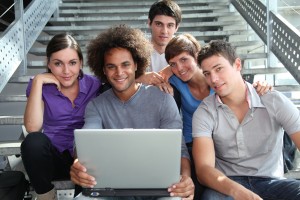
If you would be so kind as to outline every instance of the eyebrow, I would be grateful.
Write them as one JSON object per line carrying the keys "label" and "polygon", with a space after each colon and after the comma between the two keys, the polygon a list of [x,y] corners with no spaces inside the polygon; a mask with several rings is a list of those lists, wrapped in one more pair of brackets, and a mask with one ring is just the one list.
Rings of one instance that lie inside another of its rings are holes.
{"label": "eyebrow", "polygon": [[[58,59],[50,59],[50,61],[55,61],[64,62],[62,60]],[[75,58],[70,60],[69,59],[69,63],[71,61],[78,61],[80,59]]]}
{"label": "eyebrow", "polygon": [[114,66],[116,65],[111,63],[107,63],[104,65],[105,67],[110,66]]}
{"label": "eyebrow", "polygon": [[167,25],[171,24],[175,24],[173,25],[177,24],[173,22],[168,23],[164,23],[161,21],[157,20],[153,21],[156,23],[169,24]]}
{"label": "eyebrow", "polygon": [[[221,64],[219,64],[219,63],[215,65],[211,68],[213,69],[219,66]],[[203,70],[203,74],[205,72],[209,72],[206,70],[201,69]]]}
{"label": "eyebrow", "polygon": [[[118,66],[116,64],[110,63],[106,63],[105,66]],[[128,61],[125,61],[121,63],[121,65],[126,64],[130,64],[132,62]]]}

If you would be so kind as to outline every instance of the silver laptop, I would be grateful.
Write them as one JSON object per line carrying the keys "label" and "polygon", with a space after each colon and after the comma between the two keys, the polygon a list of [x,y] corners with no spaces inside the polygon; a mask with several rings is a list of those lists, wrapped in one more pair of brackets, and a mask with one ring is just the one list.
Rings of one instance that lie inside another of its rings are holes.
{"label": "silver laptop", "polygon": [[75,129],[75,142],[78,159],[87,169],[88,173],[96,178],[97,184],[94,188],[83,188],[83,195],[92,197],[111,196],[170,196],[166,189],[173,184],[179,182],[180,176],[181,144],[182,133],[181,129]]}

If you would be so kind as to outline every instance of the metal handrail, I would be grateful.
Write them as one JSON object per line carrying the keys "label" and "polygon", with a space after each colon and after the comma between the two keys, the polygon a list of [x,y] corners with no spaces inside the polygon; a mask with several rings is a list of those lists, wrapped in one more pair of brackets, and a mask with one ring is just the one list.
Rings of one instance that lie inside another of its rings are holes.
{"label": "metal handrail", "polygon": [[25,11],[23,7],[23,0],[15,0],[15,19],[2,34],[0,41],[0,92],[1,92],[11,77],[12,77],[16,70],[20,70],[20,75],[25,75],[27,66],[26,61],[26,56],[29,50],[32,46],[39,35],[53,14],[58,10],[59,0],[36,0],[32,1]]}
{"label": "metal handrail", "polygon": [[13,7],[16,3],[15,1],[8,9],[4,11],[4,12],[0,17],[1,18]]}
{"label": "metal handrail", "polygon": [[[268,12],[266,6],[258,0],[253,0],[249,1],[243,0],[231,0],[231,2],[237,10],[243,17],[262,40],[265,44],[269,44],[269,49],[278,59],[290,73],[295,79],[300,84],[300,72],[299,74],[300,66],[300,32],[281,16],[270,11]],[[268,36],[267,26],[269,26],[270,32]],[[268,24],[267,17],[269,17],[270,25]]]}

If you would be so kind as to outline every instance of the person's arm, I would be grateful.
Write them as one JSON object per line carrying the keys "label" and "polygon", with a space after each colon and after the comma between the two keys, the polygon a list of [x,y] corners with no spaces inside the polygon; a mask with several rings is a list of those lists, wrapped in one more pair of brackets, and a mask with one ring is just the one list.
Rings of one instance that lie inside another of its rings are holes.
{"label": "person's arm", "polygon": [[167,83],[169,79],[174,73],[173,73],[170,65],[167,66],[158,72],[164,79]]}
{"label": "person's arm", "polygon": [[257,200],[263,200],[259,196],[244,187],[236,182],[230,179],[220,171],[215,168],[215,153],[214,146],[212,138],[208,137],[197,137],[193,139],[193,155],[195,166],[197,177],[200,183],[219,192],[232,197],[236,200],[240,199],[241,200],[246,200],[250,199]]}
{"label": "person's arm", "polygon": [[44,73],[46,74],[40,74],[34,77],[33,81],[32,79],[32,84],[30,93],[28,97],[24,115],[24,124],[26,129],[28,133],[40,131],[42,128],[43,121],[44,107],[44,103],[42,99],[42,90],[43,84],[49,83],[53,83],[57,85],[58,89],[60,88],[60,84],[58,80],[55,78],[53,74],[49,73]]}
{"label": "person's arm", "polygon": [[[70,172],[71,181],[74,183],[79,185],[83,187],[92,187],[97,184],[94,177],[90,175],[87,173],[87,169],[83,166],[77,158],[76,153],[75,155],[75,159],[71,167]],[[85,110],[85,123],[83,127],[81,128],[86,129],[102,129],[102,120],[98,112],[98,105],[101,103],[97,102],[97,98],[101,98],[101,94],[97,97],[89,102]],[[76,152],[76,145],[75,147],[74,152]]]}
{"label": "person's arm", "polygon": [[300,149],[300,132],[297,132],[291,135],[290,136],[293,141],[297,147],[299,151]]}
{"label": "person's arm", "polygon": [[161,91],[169,94],[173,96],[174,96],[174,89],[170,83],[166,82],[158,84],[154,85],[157,86]]}
{"label": "person's arm", "polygon": [[[194,195],[194,186],[193,182],[191,178],[191,169],[189,155],[184,138],[183,134],[182,136],[181,147],[181,178],[179,182],[172,185],[168,188],[168,192],[169,191],[171,196],[174,196],[181,197],[184,199],[188,199],[192,200]],[[181,118],[174,99],[169,95],[165,95],[165,100],[163,106],[162,104],[161,117],[161,124],[159,128],[166,129],[178,129],[182,129],[182,123]]]}

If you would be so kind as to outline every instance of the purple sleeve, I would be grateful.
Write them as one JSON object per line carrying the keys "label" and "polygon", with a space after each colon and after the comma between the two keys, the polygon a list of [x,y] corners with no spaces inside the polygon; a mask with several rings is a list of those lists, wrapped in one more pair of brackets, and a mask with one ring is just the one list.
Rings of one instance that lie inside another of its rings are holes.
{"label": "purple sleeve", "polygon": [[31,90],[33,77],[31,77],[28,84],[26,91],[26,97],[28,98],[29,95]]}

